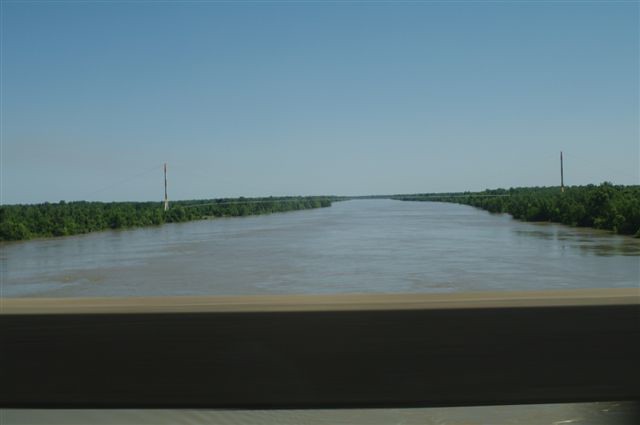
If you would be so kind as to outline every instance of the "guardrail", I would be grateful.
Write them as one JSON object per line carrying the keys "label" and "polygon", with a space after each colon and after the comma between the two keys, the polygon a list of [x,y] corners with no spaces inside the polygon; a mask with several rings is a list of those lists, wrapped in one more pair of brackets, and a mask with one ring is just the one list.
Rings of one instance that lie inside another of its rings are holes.
{"label": "guardrail", "polygon": [[5,407],[103,408],[122,407],[277,408],[406,407],[568,402],[640,399],[640,288],[551,292],[308,296],[63,299],[0,299],[0,406]]}

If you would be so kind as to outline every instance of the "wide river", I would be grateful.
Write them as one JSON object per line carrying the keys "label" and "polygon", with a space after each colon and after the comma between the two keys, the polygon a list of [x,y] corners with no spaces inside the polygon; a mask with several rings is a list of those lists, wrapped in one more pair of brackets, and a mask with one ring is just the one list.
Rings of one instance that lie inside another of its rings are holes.
{"label": "wide river", "polygon": [[2,297],[65,297],[344,293],[393,293],[557,289],[607,287],[637,287],[640,280],[640,240],[596,230],[572,228],[561,225],[519,222],[506,215],[495,215],[472,207],[455,204],[385,200],[355,200],[334,203],[333,207],[260,216],[207,220],[122,231],[109,231],[71,237],[1,244],[0,260]]}

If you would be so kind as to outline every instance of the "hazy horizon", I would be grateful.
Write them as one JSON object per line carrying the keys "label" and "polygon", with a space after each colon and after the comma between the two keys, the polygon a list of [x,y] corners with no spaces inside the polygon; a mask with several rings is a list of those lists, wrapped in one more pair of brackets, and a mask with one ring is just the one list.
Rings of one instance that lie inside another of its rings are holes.
{"label": "hazy horizon", "polygon": [[[231,196],[222,196],[191,198],[179,198],[173,199],[169,198],[169,203],[198,200],[227,199],[234,199],[245,198],[249,199],[264,198],[306,197],[328,197],[353,198],[357,200],[360,198],[365,199],[368,197],[387,197],[407,195],[432,194],[462,193],[467,192],[481,192],[485,190],[489,190],[519,188],[530,188],[537,187],[541,188],[560,187],[559,183],[558,185],[543,186],[501,187],[489,187],[472,191],[467,190],[431,192],[427,191],[415,192],[381,193],[359,194],[310,193],[292,194],[281,194],[263,195],[247,196],[243,195]],[[157,202],[160,206],[164,200],[162,199],[113,199],[108,200],[95,198],[97,199],[65,199],[28,202],[7,203],[3,201],[0,205],[34,205],[47,203],[54,204],[62,202],[103,202],[101,203],[136,202],[144,203],[153,202]],[[618,184],[610,182],[602,182],[598,183],[588,183],[581,185],[564,185],[568,188],[572,186],[585,186],[592,185],[597,186],[606,183]],[[621,186],[637,186],[637,184],[623,185]]]}
{"label": "hazy horizon", "polygon": [[425,2],[290,3],[160,2],[5,2],[0,3],[2,28],[1,79],[1,167],[0,202],[6,204],[69,201],[154,201],[163,198],[162,162],[169,162],[169,199],[318,195],[354,196],[471,191],[498,188],[559,185],[559,151],[565,152],[565,184],[640,184],[640,53],[639,4],[635,2]]}

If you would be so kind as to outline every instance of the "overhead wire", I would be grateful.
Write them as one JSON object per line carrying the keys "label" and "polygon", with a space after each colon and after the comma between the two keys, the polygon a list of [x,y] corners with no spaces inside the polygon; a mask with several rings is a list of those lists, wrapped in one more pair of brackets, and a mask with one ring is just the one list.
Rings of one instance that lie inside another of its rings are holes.
{"label": "overhead wire", "polygon": [[92,197],[99,193],[114,187],[122,184],[127,183],[135,179],[143,176],[149,174],[149,173],[158,169],[161,169],[163,165],[159,164],[152,167],[143,171],[112,183],[94,191],[88,194],[80,199],[87,199]]}
{"label": "overhead wire", "polygon": [[[162,168],[163,164],[157,164],[140,172],[102,187],[87,194],[80,199],[88,199],[111,188],[127,183]],[[240,201],[224,200],[207,203],[197,203],[186,205],[181,205],[183,208],[192,207],[216,205],[249,204],[275,202],[293,202],[297,199],[289,199],[275,198],[273,199],[264,199],[249,201]],[[216,180],[229,181],[229,178],[207,176],[184,164],[172,162],[171,165],[179,167],[181,171],[186,171],[191,174],[205,180],[214,179]],[[613,172],[613,169],[608,169],[600,164],[597,165],[572,153],[568,154],[563,152],[564,158],[573,161],[577,160],[596,169]],[[640,179],[638,175],[633,176],[629,173],[619,170],[614,170],[618,174],[623,174],[629,177],[633,177],[634,181],[638,182]],[[546,155],[542,161],[546,161],[556,157],[559,161],[559,155]],[[473,195],[476,196],[485,196],[489,197],[510,196],[507,194],[497,195],[484,194],[486,195]],[[430,194],[422,196],[446,196],[448,195]],[[449,195],[449,197],[461,197],[469,195]]]}
{"label": "overhead wire", "polygon": [[621,174],[627,177],[632,177],[635,183],[640,183],[640,174],[633,175],[633,176],[629,173],[619,169],[615,169],[605,166],[601,164],[596,164],[582,157],[576,155],[573,152],[568,155],[565,153],[563,153],[564,157],[570,160],[577,160],[583,164],[588,166],[594,169],[605,172],[608,174]]}

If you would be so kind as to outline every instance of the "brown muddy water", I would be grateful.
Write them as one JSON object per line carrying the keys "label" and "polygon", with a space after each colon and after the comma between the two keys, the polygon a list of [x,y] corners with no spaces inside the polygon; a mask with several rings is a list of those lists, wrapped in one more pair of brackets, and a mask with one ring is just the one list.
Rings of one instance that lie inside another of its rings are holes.
{"label": "brown muddy water", "polygon": [[251,217],[207,220],[122,231],[110,231],[71,237],[2,244],[0,248],[0,271],[2,297],[68,297],[364,293],[435,293],[463,291],[560,289],[606,287],[637,287],[640,280],[640,240],[596,230],[573,228],[556,224],[519,222],[506,215],[495,215],[472,207],[455,204],[385,200],[355,200],[336,203],[330,208]]}

